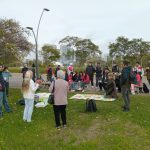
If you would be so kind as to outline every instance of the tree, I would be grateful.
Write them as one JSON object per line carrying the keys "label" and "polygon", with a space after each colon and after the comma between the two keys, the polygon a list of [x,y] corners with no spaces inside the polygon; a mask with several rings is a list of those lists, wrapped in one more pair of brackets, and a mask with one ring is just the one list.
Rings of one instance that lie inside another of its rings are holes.
{"label": "tree", "polygon": [[75,45],[76,49],[76,56],[77,60],[81,63],[83,63],[92,58],[98,56],[96,55],[101,55],[101,51],[100,51],[98,46],[93,43],[90,39],[82,39],[78,41],[78,43],[77,41]]}
{"label": "tree", "polygon": [[45,44],[42,48],[43,61],[44,60],[47,66],[49,62],[50,63],[54,61],[55,61],[60,58],[60,51],[54,47],[54,46],[49,44]]}
{"label": "tree", "polygon": [[6,64],[14,62],[22,61],[25,56],[33,49],[33,45],[28,41],[27,37],[29,36],[29,32],[25,29],[21,27],[19,23],[12,19],[0,19],[0,59],[1,63],[5,63]]}
{"label": "tree", "polygon": [[101,55],[101,51],[100,51],[98,46],[93,43],[90,39],[84,39],[77,37],[72,37],[68,36],[64,38],[58,43],[71,47],[70,48],[74,50],[74,53],[78,62],[80,63],[84,63],[91,58],[97,56],[97,55]]}
{"label": "tree", "polygon": [[134,39],[130,40],[127,38],[123,37],[119,37],[117,38],[115,43],[110,43],[109,45],[109,49],[110,49],[109,53],[111,57],[118,60],[120,59],[120,60],[124,59],[128,59],[130,62],[135,63],[135,61],[138,61],[142,63],[142,61],[143,57],[149,54],[150,52],[150,42],[143,41],[142,39]]}

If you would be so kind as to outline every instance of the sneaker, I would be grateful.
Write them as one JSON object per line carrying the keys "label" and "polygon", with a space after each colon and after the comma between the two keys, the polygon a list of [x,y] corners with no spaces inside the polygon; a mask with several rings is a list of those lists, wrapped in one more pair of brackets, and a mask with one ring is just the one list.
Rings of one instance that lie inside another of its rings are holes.
{"label": "sneaker", "polygon": [[58,130],[61,130],[60,126],[59,126],[55,128]]}
{"label": "sneaker", "polygon": [[66,123],[64,126],[63,124],[63,128],[67,128],[67,127]]}

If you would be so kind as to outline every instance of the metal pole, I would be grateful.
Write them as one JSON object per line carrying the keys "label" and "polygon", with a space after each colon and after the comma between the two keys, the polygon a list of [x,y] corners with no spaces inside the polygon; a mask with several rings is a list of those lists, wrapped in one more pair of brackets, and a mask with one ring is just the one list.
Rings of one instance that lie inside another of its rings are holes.
{"label": "metal pole", "polygon": [[41,21],[44,11],[49,11],[49,9],[45,8],[44,8],[40,16],[40,18],[38,24],[36,35],[36,77],[38,78],[39,77],[39,73],[38,60],[38,37],[39,29]]}
{"label": "metal pole", "polygon": [[32,27],[26,27],[27,29],[32,30],[34,37],[35,41],[35,45],[36,59],[36,63],[35,61],[36,67],[36,78],[39,78],[39,73],[38,60],[38,35],[40,24],[44,11],[49,11],[49,9],[45,8],[44,8],[41,14],[38,24],[36,35],[35,34],[35,33]]}

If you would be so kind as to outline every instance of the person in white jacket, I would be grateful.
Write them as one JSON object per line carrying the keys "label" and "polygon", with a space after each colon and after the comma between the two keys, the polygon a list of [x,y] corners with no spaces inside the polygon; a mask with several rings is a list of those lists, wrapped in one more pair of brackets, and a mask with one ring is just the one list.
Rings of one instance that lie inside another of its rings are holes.
{"label": "person in white jacket", "polygon": [[25,106],[23,115],[23,119],[24,121],[31,122],[31,119],[34,106],[34,95],[36,90],[38,89],[39,85],[42,82],[39,80],[35,82],[37,83],[34,83],[33,79],[32,81],[33,74],[31,70],[28,70],[25,75],[25,78],[23,80],[22,87],[23,97],[25,100]]}

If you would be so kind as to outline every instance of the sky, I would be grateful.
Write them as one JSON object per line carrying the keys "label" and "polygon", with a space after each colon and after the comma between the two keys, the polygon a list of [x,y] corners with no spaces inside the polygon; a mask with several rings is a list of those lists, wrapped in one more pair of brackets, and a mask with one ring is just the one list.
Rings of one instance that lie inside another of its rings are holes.
{"label": "sky", "polygon": [[[38,42],[40,47],[46,43],[59,45],[58,44],[59,41],[66,36],[77,36],[83,38],[88,38],[92,40],[96,44],[99,46],[103,54],[109,53],[108,46],[109,42],[114,42],[118,36],[124,36],[130,38],[142,38],[145,40],[150,40],[150,20],[150,0],[0,0],[0,18],[14,19],[20,23],[22,27],[30,26],[34,28],[35,32],[36,32],[39,19],[42,12],[43,8],[47,8],[51,10],[48,12],[44,12],[40,25]],[[34,45],[34,39],[32,35],[28,38]]]}

